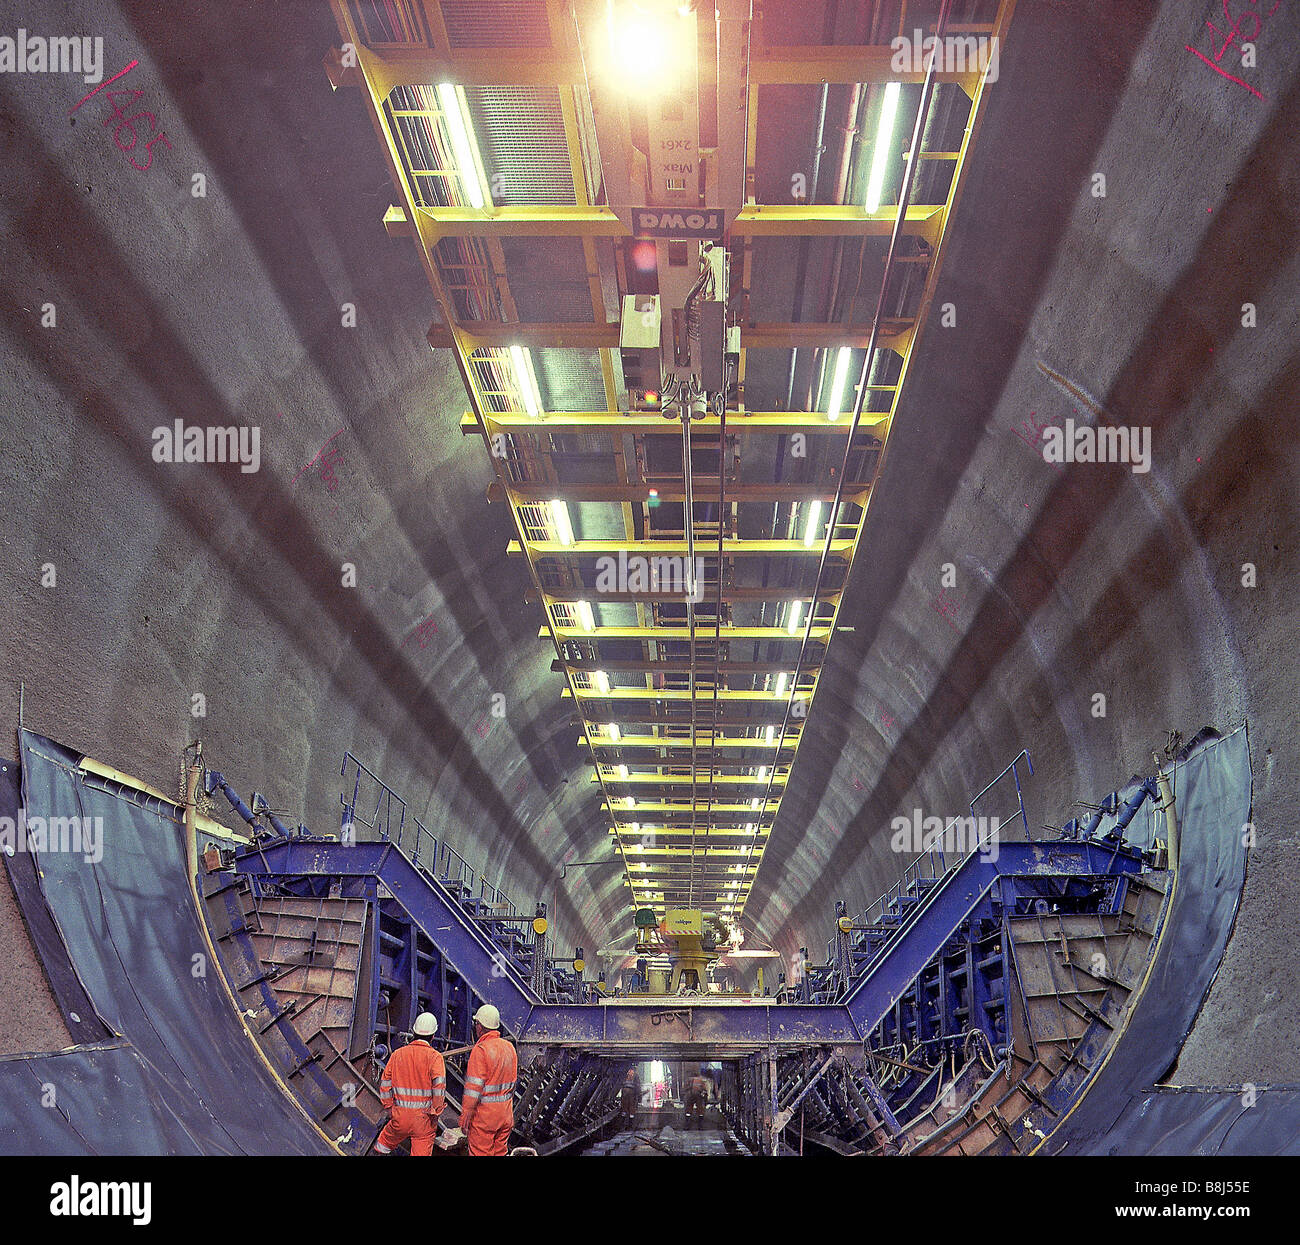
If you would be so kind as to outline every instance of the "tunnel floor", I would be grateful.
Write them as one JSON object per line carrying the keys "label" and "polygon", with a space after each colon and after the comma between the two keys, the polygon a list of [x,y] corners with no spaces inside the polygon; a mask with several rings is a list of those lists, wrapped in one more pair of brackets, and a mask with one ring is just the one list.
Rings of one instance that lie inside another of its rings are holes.
{"label": "tunnel floor", "polygon": [[665,1156],[720,1157],[749,1155],[749,1151],[714,1112],[709,1112],[702,1127],[684,1127],[680,1112],[663,1111],[639,1117],[634,1127],[628,1127],[623,1119],[613,1122],[610,1127],[613,1131],[580,1151],[582,1156]]}

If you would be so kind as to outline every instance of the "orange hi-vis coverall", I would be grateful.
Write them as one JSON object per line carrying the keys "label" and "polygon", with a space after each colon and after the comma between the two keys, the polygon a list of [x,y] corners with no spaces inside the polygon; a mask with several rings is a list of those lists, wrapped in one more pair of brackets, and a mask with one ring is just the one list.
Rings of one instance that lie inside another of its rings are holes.
{"label": "orange hi-vis coverall", "polygon": [[513,1126],[513,1098],[517,1074],[517,1056],[514,1047],[493,1029],[478,1039],[469,1055],[460,1125],[467,1136],[470,1156],[504,1156],[507,1152],[507,1142]]}
{"label": "orange hi-vis coverall", "polygon": [[412,1156],[427,1156],[432,1154],[437,1121],[445,1106],[445,1066],[443,1056],[426,1042],[418,1038],[393,1053],[385,1067],[381,1082],[381,1102],[392,1113],[373,1146],[377,1154],[389,1154],[403,1139],[410,1137]]}

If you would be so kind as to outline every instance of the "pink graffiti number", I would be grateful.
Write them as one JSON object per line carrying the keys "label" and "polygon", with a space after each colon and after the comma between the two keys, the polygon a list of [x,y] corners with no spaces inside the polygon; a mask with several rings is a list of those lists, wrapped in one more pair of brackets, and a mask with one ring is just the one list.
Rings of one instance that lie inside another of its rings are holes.
{"label": "pink graffiti number", "polygon": [[[1234,18],[1230,12],[1228,0],[1221,0],[1222,10],[1228,25],[1226,34],[1207,18],[1205,25],[1211,33],[1211,48],[1213,60],[1190,45],[1185,45],[1186,49],[1223,77],[1240,85],[1250,93],[1261,100],[1265,98],[1262,93],[1240,78],[1227,72],[1219,64],[1229,47],[1235,44],[1240,49],[1244,43],[1253,42],[1260,34],[1264,18],[1272,16],[1281,6],[1282,0],[1277,0],[1268,12],[1262,14],[1252,9],[1243,10]],[[1255,22],[1253,30],[1248,34],[1243,34],[1242,23],[1247,17]],[[1223,37],[1223,44],[1215,52],[1214,47],[1215,37]],[[1252,5],[1257,4],[1258,0],[1247,0]]]}
{"label": "pink graffiti number", "polygon": [[[144,164],[137,163],[133,155],[128,155],[131,165],[141,171],[145,171],[151,166],[154,144],[161,141],[171,150],[171,145],[165,134],[158,130],[157,119],[153,113],[143,110],[128,117],[119,106],[115,97],[128,97],[132,102],[145,94],[143,90],[109,90],[107,96],[115,114],[105,119],[102,125],[106,128],[117,122],[113,132],[114,142],[124,154],[134,152],[140,139],[134,123],[146,117],[153,135],[145,143],[147,158]],[[124,129],[131,133],[131,141],[128,146],[122,142],[120,136]]]}

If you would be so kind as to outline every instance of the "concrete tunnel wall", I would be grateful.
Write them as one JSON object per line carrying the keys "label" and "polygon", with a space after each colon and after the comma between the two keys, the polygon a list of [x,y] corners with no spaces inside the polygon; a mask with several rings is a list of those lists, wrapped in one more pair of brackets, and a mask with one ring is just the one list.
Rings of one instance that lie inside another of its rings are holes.
{"label": "concrete tunnel wall", "polygon": [[[67,78],[0,76],[7,176],[1,181],[4,419],[0,480],[5,509],[2,720],[16,723],[21,678],[28,725],[171,791],[181,748],[199,729],[209,762],[318,831],[337,827],[340,756],[349,747],[409,799],[414,812],[523,903],[549,896],[562,862],[608,852],[599,806],[519,562],[505,559],[510,516],[484,499],[492,471],[482,444],[457,430],[466,399],[450,358],[423,343],[435,307],[410,242],[387,239],[379,222],[394,193],[357,95],[330,91],[320,60],[338,36],[322,5],[228,6],[196,14],[173,4],[45,5],[44,26],[104,34],[107,75],[131,60],[174,150],[146,173],[131,169]],[[827,672],[745,923],[786,952],[826,943],[836,898],[857,909],[889,885],[906,862],[888,849],[894,813],[953,814],[1024,746],[1034,753],[1030,825],[1065,820],[1069,800],[1097,798],[1151,764],[1168,731],[1251,721],[1258,837],[1233,942],[1177,1072],[1183,1084],[1296,1081],[1295,911],[1300,910],[1292,710],[1297,701],[1297,504],[1296,209],[1300,53],[1277,23],[1260,33],[1259,101],[1191,57],[1205,6],[1021,3],[959,205],[938,293],[891,442]],[[1114,423],[1152,428],[1151,473],[1079,464],[1058,472],[1015,436],[1028,418],[1060,424],[1098,408]],[[41,1049],[67,1042],[3,887],[0,1049]],[[152,462],[150,430],[175,421],[262,428],[260,472]],[[560,940],[593,949],[627,932],[626,894],[616,869],[571,873],[556,913]],[[337,432],[337,489],[303,468]],[[943,563],[957,567],[951,618],[935,608]],[[0,0],[0,31],[32,24],[10,0]],[[431,617],[438,629],[421,649],[414,628]],[[1244,302],[1257,305],[1258,327],[1240,326]],[[341,586],[342,563],[357,566],[357,588]],[[956,326],[938,325],[941,303],[956,306]],[[356,305],[357,328],[342,328],[342,303]],[[491,694],[505,696],[505,719],[489,716]],[[41,327],[43,304],[56,305],[57,328]],[[43,564],[54,563],[58,587],[41,587]]]}

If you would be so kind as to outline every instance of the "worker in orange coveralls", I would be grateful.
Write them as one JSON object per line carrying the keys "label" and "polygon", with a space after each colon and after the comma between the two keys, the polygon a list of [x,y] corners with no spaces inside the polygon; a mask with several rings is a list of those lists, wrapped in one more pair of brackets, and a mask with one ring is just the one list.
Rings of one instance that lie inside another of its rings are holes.
{"label": "worker in orange coveralls", "polygon": [[514,1047],[500,1035],[500,1015],[495,1005],[483,1004],[474,1015],[476,1042],[469,1055],[460,1126],[467,1136],[470,1156],[503,1156],[507,1154],[507,1144],[513,1125],[513,1097],[517,1074],[517,1056]]}
{"label": "worker in orange coveralls", "polygon": [[413,1041],[393,1053],[385,1066],[381,1083],[381,1101],[391,1116],[374,1144],[375,1153],[388,1155],[405,1139],[409,1137],[412,1156],[431,1156],[437,1129],[437,1121],[445,1106],[445,1066],[443,1057],[429,1042],[437,1030],[437,1018],[429,1013],[421,1013],[413,1024]]}

